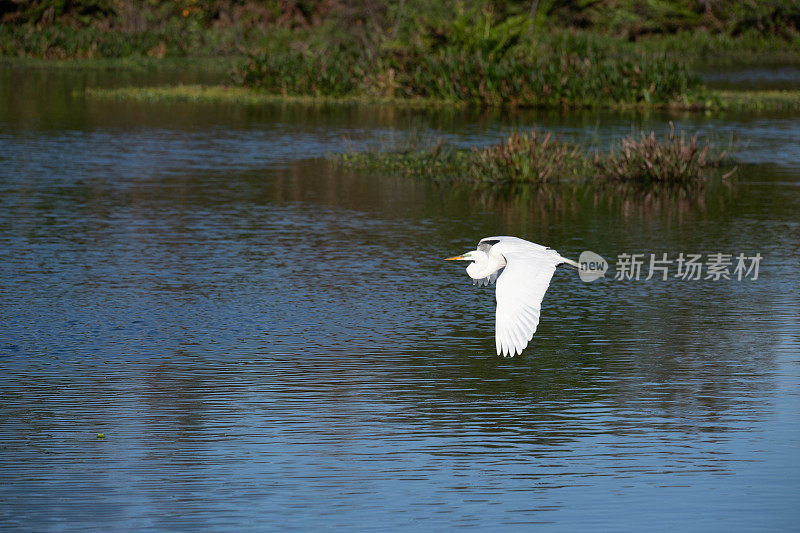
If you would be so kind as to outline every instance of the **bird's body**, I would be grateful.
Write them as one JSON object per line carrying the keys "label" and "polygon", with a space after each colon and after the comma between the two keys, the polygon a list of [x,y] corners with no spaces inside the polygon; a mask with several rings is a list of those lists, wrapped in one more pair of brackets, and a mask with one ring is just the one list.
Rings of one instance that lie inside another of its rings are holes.
{"label": "bird's body", "polygon": [[554,250],[516,237],[498,236],[484,238],[479,242],[476,250],[448,259],[471,261],[466,270],[475,283],[481,286],[496,282],[496,347],[498,355],[513,356],[522,352],[532,338],[539,324],[541,303],[557,266],[563,263],[578,267],[577,263],[563,257]]}

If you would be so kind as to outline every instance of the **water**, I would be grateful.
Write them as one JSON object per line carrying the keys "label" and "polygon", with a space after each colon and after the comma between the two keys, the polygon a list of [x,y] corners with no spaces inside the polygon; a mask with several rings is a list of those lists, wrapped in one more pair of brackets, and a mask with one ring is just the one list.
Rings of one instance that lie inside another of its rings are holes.
{"label": "water", "polygon": [[755,66],[744,67],[740,65],[721,68],[707,69],[701,72],[701,77],[704,83],[714,87],[733,90],[756,90],[760,89],[773,90],[787,90],[796,89],[800,83],[800,70],[794,63]]}
{"label": "water", "polygon": [[[800,128],[795,115],[588,114],[423,112],[381,108],[174,106],[87,101],[74,88],[119,83],[113,72],[70,72],[6,68],[0,74],[0,525],[10,530],[345,530],[350,531],[484,529],[618,530],[788,531],[797,527],[800,480],[800,278],[796,266],[800,260]],[[600,146],[639,128],[665,129],[670,119],[683,128],[739,143],[743,166],[734,186],[713,186],[698,199],[616,197],[587,190],[543,192],[510,199],[413,180],[336,169],[315,156],[390,141],[410,129],[436,132],[464,145],[486,143],[516,127],[544,126]],[[573,271],[558,270],[545,299],[540,328],[524,355],[509,360],[494,356],[492,290],[473,288],[462,269],[440,259],[468,250],[484,235],[520,235],[575,257],[588,248],[614,262],[619,253],[762,253],[758,280],[580,281]]]}

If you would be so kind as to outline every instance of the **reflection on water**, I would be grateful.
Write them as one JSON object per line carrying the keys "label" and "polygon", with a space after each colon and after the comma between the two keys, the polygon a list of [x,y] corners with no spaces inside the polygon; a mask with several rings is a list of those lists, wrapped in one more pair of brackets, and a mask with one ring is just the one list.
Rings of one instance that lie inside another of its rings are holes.
{"label": "reflection on water", "polygon": [[[4,103],[0,113],[0,366],[0,524],[17,529],[327,529],[367,530],[472,527],[521,529],[545,522],[557,529],[643,530],[659,522],[678,529],[788,530],[800,519],[792,498],[800,481],[797,263],[799,259],[797,129],[789,127],[773,145],[773,133],[794,117],[710,119],[686,116],[687,128],[734,131],[753,142],[733,185],[711,184],[698,198],[622,195],[582,188],[538,190],[510,198],[464,188],[337,169],[314,157],[358,143],[375,142],[420,121],[462,143],[487,142],[516,125],[544,125],[602,143],[643,123],[662,126],[676,117],[542,114],[476,116],[358,108],[245,108],[127,105],[86,102],[72,95],[68,78],[43,91],[58,99],[35,98],[24,113]],[[525,355],[509,360],[494,356],[492,289],[474,289],[462,269],[441,261],[490,234],[516,234],[554,247],[569,258],[591,249],[613,262],[619,253],[760,253],[765,257],[758,281],[615,281],[609,277],[587,285],[568,269],[558,270],[546,297],[540,328]],[[2,71],[4,95],[21,73]],[[70,113],[47,115],[68,100]]]}

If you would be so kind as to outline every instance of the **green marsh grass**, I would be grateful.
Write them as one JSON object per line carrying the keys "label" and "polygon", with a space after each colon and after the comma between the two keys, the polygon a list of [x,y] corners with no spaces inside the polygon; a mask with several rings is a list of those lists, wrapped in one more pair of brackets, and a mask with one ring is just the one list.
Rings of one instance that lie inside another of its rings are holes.
{"label": "green marsh grass", "polygon": [[783,111],[800,110],[800,90],[755,90],[753,91],[714,91],[713,96],[716,100],[715,104],[722,109],[741,110],[774,111]]}
{"label": "green marsh grass", "polygon": [[552,108],[584,108],[632,105],[666,105],[679,100],[697,100],[703,92],[697,75],[683,65],[658,56],[623,59],[610,58],[591,53],[577,54],[560,51],[533,54],[520,51],[500,57],[455,49],[443,49],[429,54],[405,54],[387,51],[372,56],[369,51],[345,47],[322,50],[288,51],[275,50],[252,55],[235,68],[234,77],[238,84],[284,95],[351,96],[426,98],[485,106],[505,105],[519,107]]}
{"label": "green marsh grass", "polygon": [[587,183],[592,185],[671,186],[688,187],[701,184],[712,176],[719,175],[724,179],[730,177],[735,170],[732,160],[723,152],[712,149],[708,141],[701,142],[696,135],[687,139],[683,133],[676,134],[671,124],[670,132],[661,140],[652,132],[624,138],[606,152],[593,151],[584,145],[560,140],[550,132],[535,130],[525,133],[515,132],[497,144],[482,148],[458,149],[440,140],[419,147],[390,151],[374,151],[339,154],[332,156],[334,161],[346,166],[435,180],[507,187],[561,183]]}
{"label": "green marsh grass", "polygon": [[80,93],[88,98],[149,102],[172,102],[215,103],[257,105],[283,104],[290,103],[313,105],[388,105],[402,107],[423,107],[427,108],[443,106],[454,107],[456,103],[429,99],[405,99],[373,96],[345,96],[339,97],[304,95],[293,96],[276,94],[237,86],[174,85],[158,87],[125,87],[109,89],[89,88]]}
{"label": "green marsh grass", "polygon": [[[90,98],[161,102],[182,101],[259,104],[292,103],[323,104],[361,104],[427,108],[432,107],[461,107],[469,104],[461,101],[429,97],[412,97],[369,95],[347,95],[343,96],[278,94],[259,89],[238,86],[174,85],[155,87],[125,87],[110,89],[87,88],[83,94]],[[640,102],[633,104],[618,103],[605,106],[611,109],[646,109],[659,108],[696,111],[742,110],[779,111],[800,109],[800,90],[719,91],[715,90],[693,99],[680,99],[661,104]],[[101,61],[85,61],[76,64],[112,68],[111,64]],[[149,59],[141,63],[141,68],[151,68],[153,64]],[[67,61],[64,66],[74,65],[74,61]]]}
{"label": "green marsh grass", "polygon": [[587,161],[583,149],[580,145],[559,140],[551,133],[534,130],[528,133],[515,132],[498,144],[481,149],[475,149],[470,152],[469,163],[469,173],[472,181],[482,181],[499,184],[523,183],[528,182],[543,183],[562,180],[566,177],[574,178],[586,173]]}

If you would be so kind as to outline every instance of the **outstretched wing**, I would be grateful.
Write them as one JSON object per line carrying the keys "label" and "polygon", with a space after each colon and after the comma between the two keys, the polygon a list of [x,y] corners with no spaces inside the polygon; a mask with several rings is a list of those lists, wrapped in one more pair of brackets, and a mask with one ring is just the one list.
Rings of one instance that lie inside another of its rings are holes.
{"label": "outstretched wing", "polygon": [[[508,246],[498,245],[498,252],[502,253],[508,263],[496,282],[496,347],[498,355],[513,356],[522,352],[532,338],[538,326],[541,304],[557,265],[564,261],[555,251],[536,245],[531,247],[512,242]],[[521,241],[526,244],[534,244],[526,241]]]}

